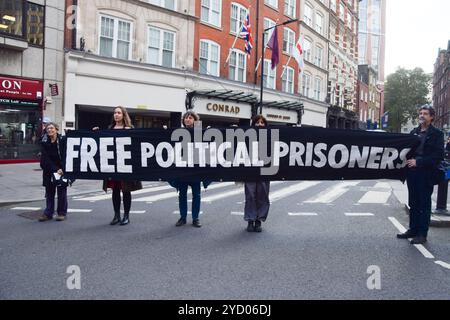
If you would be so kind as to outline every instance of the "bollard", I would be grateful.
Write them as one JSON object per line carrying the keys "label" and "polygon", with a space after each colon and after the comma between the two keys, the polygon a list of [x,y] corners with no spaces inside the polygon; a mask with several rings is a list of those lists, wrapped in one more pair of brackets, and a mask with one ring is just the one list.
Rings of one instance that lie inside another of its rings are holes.
{"label": "bollard", "polygon": [[450,213],[447,209],[447,205],[448,187],[449,180],[445,180],[438,185],[438,189],[437,200],[436,208],[433,212],[433,214],[448,215],[450,215]]}

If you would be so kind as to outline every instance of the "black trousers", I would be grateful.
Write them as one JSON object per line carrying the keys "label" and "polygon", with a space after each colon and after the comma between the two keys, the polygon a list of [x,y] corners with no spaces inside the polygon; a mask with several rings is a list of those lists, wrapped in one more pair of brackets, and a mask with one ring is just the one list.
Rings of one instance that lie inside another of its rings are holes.
{"label": "black trousers", "polygon": [[433,191],[433,186],[430,182],[430,176],[431,172],[429,170],[413,169],[408,169],[407,175],[408,197],[408,201],[410,209],[410,220],[409,229],[417,235],[427,237],[430,223],[432,202],[431,198]]}

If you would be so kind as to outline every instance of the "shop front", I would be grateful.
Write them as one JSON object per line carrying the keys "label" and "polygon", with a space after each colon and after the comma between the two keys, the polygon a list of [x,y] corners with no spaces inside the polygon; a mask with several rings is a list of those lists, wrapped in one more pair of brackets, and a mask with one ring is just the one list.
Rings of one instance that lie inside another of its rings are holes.
{"label": "shop front", "polygon": [[300,125],[301,123],[303,112],[303,104],[299,102],[289,101],[274,101],[270,102],[264,102],[262,109],[262,114],[267,120],[269,125],[286,125],[293,126]]}
{"label": "shop front", "polygon": [[203,91],[192,91],[187,93],[186,100],[186,109],[195,111],[200,117],[203,127],[229,127],[233,125],[244,126],[249,126],[256,107],[257,99],[255,95],[238,91],[228,90],[205,90]]}
{"label": "shop front", "polygon": [[4,77],[0,76],[0,164],[13,163],[35,162],[39,160],[39,156],[40,148],[39,143],[42,130],[43,82],[38,80],[31,80],[19,78]]}

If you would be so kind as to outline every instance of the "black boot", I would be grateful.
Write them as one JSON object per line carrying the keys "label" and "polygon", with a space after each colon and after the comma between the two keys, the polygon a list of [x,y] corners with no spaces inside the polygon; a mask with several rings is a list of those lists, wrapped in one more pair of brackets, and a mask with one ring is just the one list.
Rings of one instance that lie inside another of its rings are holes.
{"label": "black boot", "polygon": [[256,220],[254,226],[254,232],[260,232],[262,231],[261,222],[260,220]]}
{"label": "black boot", "polygon": [[111,225],[115,225],[119,223],[120,221],[120,212],[115,212],[114,217],[110,224]]}
{"label": "black boot", "polygon": [[121,226],[129,224],[129,213],[125,213],[124,216],[124,217],[120,223],[120,225],[123,225]]}
{"label": "black boot", "polygon": [[246,230],[249,232],[253,232],[254,230],[254,222],[252,221],[248,221],[248,225]]}

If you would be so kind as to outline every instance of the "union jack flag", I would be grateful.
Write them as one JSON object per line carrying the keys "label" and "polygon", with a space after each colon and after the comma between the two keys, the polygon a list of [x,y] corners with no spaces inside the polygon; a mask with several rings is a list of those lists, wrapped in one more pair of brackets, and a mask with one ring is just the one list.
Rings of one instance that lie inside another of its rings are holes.
{"label": "union jack flag", "polygon": [[242,29],[239,36],[244,37],[245,41],[245,50],[248,55],[250,55],[253,47],[253,39],[251,33],[251,25],[250,20],[249,13],[248,13],[243,23]]}

